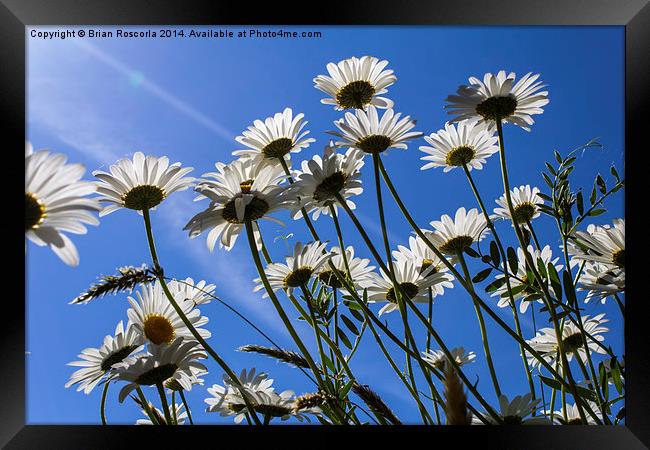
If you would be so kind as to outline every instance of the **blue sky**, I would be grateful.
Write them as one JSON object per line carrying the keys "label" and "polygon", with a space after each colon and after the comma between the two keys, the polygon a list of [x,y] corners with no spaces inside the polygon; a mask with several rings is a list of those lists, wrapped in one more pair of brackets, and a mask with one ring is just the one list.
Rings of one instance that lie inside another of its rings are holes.
{"label": "blue sky", "polygon": [[[293,29],[323,32],[320,39],[40,39],[27,37],[28,79],[28,138],[36,149],[47,148],[68,154],[70,161],[84,163],[89,174],[139,150],[193,166],[196,177],[212,169],[215,161],[232,161],[231,151],[241,147],[233,139],[251,123],[288,107],[305,114],[316,143],[293,158],[296,162],[321,152],[340,113],[320,103],[323,94],[313,87],[312,78],[326,72],[325,65],[352,56],[373,55],[389,61],[398,78],[387,96],[396,102],[395,109],[417,119],[417,129],[428,134],[442,128],[447,119],[443,100],[470,77],[504,69],[521,75],[534,70],[548,85],[550,102],[529,133],[509,125],[504,130],[512,186],[529,183],[544,188],[540,172],[555,148],[564,153],[597,136],[605,149],[590,151],[579,158],[573,184],[589,190],[596,172],[608,176],[612,162],[623,174],[624,136],[624,28],[618,27],[321,27]],[[81,254],[81,266],[69,269],[51,251],[28,244],[27,285],[27,422],[32,423],[99,423],[100,389],[88,396],[63,387],[74,369],[65,365],[84,348],[98,346],[119,320],[126,320],[126,294],[106,297],[82,306],[67,303],[103,274],[112,274],[116,267],[150,262],[141,216],[123,209],[106,217],[85,236],[72,236]],[[255,270],[244,238],[230,251],[208,252],[204,235],[191,241],[181,227],[205,205],[193,203],[193,192],[174,193],[152,216],[160,257],[168,275],[209,280],[217,285],[217,294],[247,316],[286,348],[295,349],[269,302],[252,292]],[[462,206],[477,207],[462,172],[420,171],[423,139],[417,139],[404,151],[391,151],[383,159],[402,197],[421,227]],[[243,344],[267,344],[262,337],[222,306],[215,302],[200,308],[210,319],[211,343],[236,371],[254,366],[269,373],[277,390],[291,389],[300,395],[313,389],[300,371],[266,358],[234,351]],[[479,331],[471,302],[458,286],[435,300],[434,325],[450,347],[461,345],[478,353],[477,362],[465,371],[491,402],[495,400],[481,346]],[[418,421],[417,409],[368,333],[351,365],[358,379],[378,392],[403,421]],[[502,388],[510,397],[527,392],[517,345],[487,317],[488,331]],[[286,213],[277,215],[287,226],[268,224],[262,229],[276,261],[287,253],[286,245],[273,237],[294,232],[291,242],[310,239],[302,222],[293,222]],[[365,191],[357,201],[358,215],[373,239],[380,240],[370,160],[363,173]],[[188,397],[197,423],[232,423],[232,419],[204,412],[205,387],[221,382],[221,369],[210,363],[206,386],[195,388]],[[472,173],[489,208],[502,193],[498,159],[493,156],[482,171]],[[623,348],[623,328],[616,305],[588,304],[587,314],[606,313],[611,322],[607,342],[621,355]],[[392,245],[406,244],[411,230],[386,193],[386,208]],[[133,404],[118,405],[115,387],[106,406],[109,423],[133,423],[141,414]],[[535,223],[538,234],[560,256],[554,222],[543,217]],[[609,211],[593,220],[601,225],[624,215],[621,192],[608,203]],[[346,240],[365,258],[370,255],[346,217],[342,224]],[[325,216],[315,223],[322,238],[335,242],[336,234]],[[401,336],[400,318],[394,313],[387,316],[388,325]],[[529,314],[521,320],[526,338],[534,336]],[[501,239],[515,245],[508,225],[500,224]],[[312,334],[300,324],[296,325],[311,346]],[[510,309],[498,310],[502,318],[512,324]],[[414,327],[423,346],[422,328]]]}

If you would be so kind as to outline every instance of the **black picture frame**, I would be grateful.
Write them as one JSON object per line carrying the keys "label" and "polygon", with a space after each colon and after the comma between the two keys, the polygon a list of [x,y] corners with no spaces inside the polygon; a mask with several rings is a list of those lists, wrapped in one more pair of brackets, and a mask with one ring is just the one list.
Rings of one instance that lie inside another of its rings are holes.
{"label": "black picture frame", "polygon": [[[626,174],[625,205],[635,201],[633,196],[644,191],[641,182],[643,166],[635,158],[648,147],[642,139],[650,89],[647,77],[650,72],[650,5],[647,0],[552,0],[540,1],[524,0],[429,2],[375,0],[367,3],[335,0],[316,9],[305,2],[270,2],[252,5],[246,2],[122,0],[118,1],[74,0],[0,0],[0,109],[5,127],[3,153],[18,162],[25,135],[25,27],[31,25],[89,25],[224,24],[343,25],[347,24],[464,25],[616,25],[625,27],[625,148]],[[639,268],[635,263],[645,247],[636,244],[628,250],[628,288],[632,294],[625,313],[626,425],[603,427],[426,427],[418,426],[345,428],[341,427],[289,426],[257,428],[228,426],[200,426],[169,430],[151,427],[109,426],[38,426],[25,424],[25,327],[24,287],[12,281],[25,278],[25,268],[12,261],[24,261],[25,249],[18,237],[18,221],[3,220],[0,226],[4,235],[16,236],[5,240],[5,248],[11,253],[5,279],[10,289],[1,304],[5,319],[0,329],[0,354],[3,368],[0,386],[0,444],[12,449],[71,449],[130,448],[141,440],[165,439],[166,447],[171,448],[177,442],[189,442],[199,437],[216,446],[238,442],[248,446],[258,440],[267,447],[339,447],[337,439],[363,439],[366,445],[381,442],[384,446],[426,444],[440,446],[444,442],[479,445],[483,448],[552,449],[640,449],[650,445],[650,405],[646,380],[650,378],[650,368],[640,295]],[[644,243],[640,231],[640,208],[626,209],[628,234],[633,243]],[[19,180],[9,181],[12,203],[7,218],[24,206],[18,194]],[[19,170],[4,176],[19,177]]]}

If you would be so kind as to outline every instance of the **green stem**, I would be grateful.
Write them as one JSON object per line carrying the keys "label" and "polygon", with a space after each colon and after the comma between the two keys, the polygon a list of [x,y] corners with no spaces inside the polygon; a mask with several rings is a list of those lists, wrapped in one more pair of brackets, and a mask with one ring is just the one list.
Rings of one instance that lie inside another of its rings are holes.
{"label": "green stem", "polygon": [[176,403],[176,391],[172,389],[171,398],[171,411],[174,425],[178,425],[178,421]]}
{"label": "green stem", "polygon": [[625,317],[625,308],[624,304],[618,295],[619,294],[614,293],[614,295],[613,295],[618,305],[620,310],[623,317],[624,319]]}
{"label": "green stem", "polygon": [[240,391],[249,411],[252,411],[252,415],[253,419],[257,425],[262,425],[254,410],[253,405],[249,398],[249,395],[243,387],[239,379],[234,372],[218,354],[211,347],[200,334],[189,320],[170,292],[165,280],[162,269],[159,263],[154,240],[149,212],[149,209],[142,210],[149,247],[157,277],[164,292],[168,300],[183,322],[195,338],[207,352],[227,374]]}
{"label": "green stem", "polygon": [[318,349],[320,356],[322,369],[325,377],[328,378],[328,373],[327,366],[325,363],[325,355],[320,334],[320,330],[314,309],[313,301],[313,297],[304,284],[301,287],[306,302],[308,307],[311,324],[314,331]]}
{"label": "green stem", "polygon": [[186,412],[188,417],[189,423],[192,425],[194,425],[190,409],[183,392],[183,390],[180,390],[179,393]]}
{"label": "green stem", "polygon": [[[478,304],[475,300],[473,301],[480,328],[483,346],[490,374],[497,398],[501,397],[501,391],[498,382],[498,380],[491,355],[487,332],[482,314]],[[473,286],[468,268],[462,251],[458,251],[458,258],[464,273],[466,281],[473,291]]]}
{"label": "green stem", "polygon": [[172,425],[173,423],[171,417],[167,400],[166,395],[164,391],[164,388],[161,382],[157,382],[156,385],[161,401],[161,406],[164,412],[164,414],[167,425]]}
{"label": "green stem", "polygon": [[109,388],[110,380],[106,380],[102,393],[100,407],[100,418],[101,416],[102,425],[107,425],[107,422],[105,412],[105,407],[108,389]]}
{"label": "green stem", "polygon": [[149,403],[144,395],[144,394],[139,386],[135,387],[139,398],[142,405],[143,409],[154,425],[160,425],[155,415],[150,409],[149,407]]}

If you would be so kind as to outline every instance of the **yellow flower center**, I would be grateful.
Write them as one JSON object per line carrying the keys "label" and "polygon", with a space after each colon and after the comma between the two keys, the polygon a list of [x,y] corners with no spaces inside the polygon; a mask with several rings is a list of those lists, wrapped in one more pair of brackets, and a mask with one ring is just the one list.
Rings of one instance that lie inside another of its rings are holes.
{"label": "yellow flower center", "polygon": [[476,106],[475,112],[487,120],[494,120],[494,121],[506,118],[512,115],[516,111],[517,101],[513,96],[501,96],[497,97],[491,97],[485,100]]}
{"label": "yellow flower center", "polygon": [[383,152],[393,144],[392,140],[388,137],[383,135],[371,135],[363,138],[356,143],[356,147],[367,153],[373,154]]}
{"label": "yellow flower center", "polygon": [[25,195],[25,231],[37,228],[41,224],[42,224],[46,216],[45,210],[45,206],[34,194],[26,192]]}
{"label": "yellow flower center", "polygon": [[157,345],[164,343],[169,343],[175,338],[175,331],[171,322],[164,316],[157,314],[153,314],[146,317],[144,321],[144,332],[147,338],[152,342]]}
{"label": "yellow flower center", "polygon": [[305,285],[309,280],[314,270],[310,267],[302,267],[295,270],[285,277],[284,282],[285,286],[290,287],[299,287]]}
{"label": "yellow flower center", "polygon": [[446,164],[449,166],[453,166],[462,167],[472,161],[475,154],[475,150],[471,147],[467,146],[459,146],[450,150],[446,157]]}
{"label": "yellow flower center", "polygon": [[463,251],[473,243],[473,238],[469,236],[458,236],[449,240],[440,247],[440,250],[448,254],[456,254]]}
{"label": "yellow flower center", "polygon": [[241,224],[247,221],[254,221],[263,217],[269,211],[269,204],[264,200],[258,197],[254,197],[245,208],[244,217],[243,221],[238,219],[234,199],[226,203],[222,212],[222,217],[228,222],[232,224]]}
{"label": "yellow flower center", "polygon": [[348,84],[339,90],[336,95],[336,100],[339,106],[344,109],[361,109],[370,103],[375,92],[375,88],[368,81],[362,80],[354,81]]}
{"label": "yellow flower center", "polygon": [[619,267],[621,268],[625,268],[625,251],[626,250],[622,249],[613,254],[613,263]]}
{"label": "yellow flower center", "polygon": [[[409,300],[413,299],[417,295],[419,291],[418,287],[413,283],[409,282],[399,283],[400,291],[400,295],[406,295]],[[394,288],[390,288],[386,295],[386,300],[392,303],[396,303],[396,297]]]}
{"label": "yellow flower center", "polygon": [[277,158],[284,157],[292,149],[294,144],[292,140],[286,137],[282,137],[271,142],[264,147],[261,151],[264,156],[268,158]]}
{"label": "yellow flower center", "polygon": [[518,223],[524,224],[531,220],[537,211],[536,207],[533,203],[529,202],[524,202],[514,207],[514,220]]}
{"label": "yellow flower center", "polygon": [[160,187],[152,185],[141,185],[133,188],[128,192],[122,196],[123,203],[126,208],[136,210],[141,210],[150,209],[160,204],[165,197],[165,193]]}
{"label": "yellow flower center", "polygon": [[314,191],[313,198],[317,201],[324,201],[335,197],[344,187],[346,179],[346,175],[342,171],[338,171],[327,177],[318,185]]}

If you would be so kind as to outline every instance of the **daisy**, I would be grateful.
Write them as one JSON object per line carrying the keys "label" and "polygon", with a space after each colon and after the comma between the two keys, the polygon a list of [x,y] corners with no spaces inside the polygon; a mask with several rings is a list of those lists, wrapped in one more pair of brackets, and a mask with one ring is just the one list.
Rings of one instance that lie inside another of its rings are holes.
{"label": "daisy", "polygon": [[[564,406],[561,410],[553,412],[553,419],[563,425],[583,425],[583,422],[580,416],[577,404],[572,405],[568,404],[566,406],[566,410],[567,420],[564,419]],[[587,401],[589,406],[598,416],[602,417],[602,413],[600,413],[600,409],[594,401]],[[589,414],[585,413],[588,425],[596,425],[597,423],[593,417]]]}
{"label": "daisy", "polygon": [[[530,185],[523,185],[515,188],[511,191],[511,198],[516,222],[522,226],[527,228],[527,223],[540,216],[540,210],[538,205],[544,205],[544,200],[538,195],[540,191],[536,186],[531,189]],[[494,209],[494,216],[491,218],[499,218],[507,220],[513,220],[509,210],[505,194],[495,201],[500,207]]]}
{"label": "daisy", "polygon": [[[160,283],[146,285],[141,287],[141,292],[136,292],[137,301],[129,295],[128,300],[132,307],[126,312],[134,327],[149,341],[154,344],[168,344],[178,337],[184,337],[189,340],[194,339],[193,335],[183,322],[181,318],[167,298]],[[201,314],[199,310],[195,308],[193,302],[184,300],[182,292],[176,290],[172,292],[175,300],[183,310],[184,314],[203,338],[209,338],[211,335],[210,331],[201,327],[208,323],[209,319]]]}
{"label": "daisy", "polygon": [[295,219],[302,218],[302,207],[309,213],[313,213],[313,217],[316,221],[321,214],[330,215],[330,205],[337,211],[337,194],[346,199],[346,203],[350,209],[356,209],[356,204],[347,198],[362,193],[360,168],[364,166],[364,153],[356,149],[348,149],[345,154],[339,154],[330,140],[330,145],[326,147],[322,158],[317,154],[310,160],[302,161],[302,171],[297,173],[296,181],[291,187],[292,194],[300,198],[294,209],[292,215]]}
{"label": "daisy", "polygon": [[146,385],[148,386],[167,382],[171,379],[175,380],[186,390],[191,390],[192,381],[188,374],[192,372],[190,368],[207,369],[198,359],[206,358],[205,354],[198,349],[198,342],[184,339],[180,336],[168,345],[158,345],[152,344],[148,346],[148,353],[138,358],[131,357],[116,366],[116,379],[130,382],[121,389],[118,402],[122,403],[128,394],[138,386]]}
{"label": "daisy", "polygon": [[[400,295],[406,295],[408,299],[414,302],[428,302],[428,289],[436,284],[447,280],[446,274],[438,273],[429,273],[432,268],[424,272],[420,272],[421,266],[410,260],[403,260],[399,261],[394,261],[393,265],[395,273],[395,278],[400,288]],[[387,301],[387,304],[379,310],[379,315],[391,312],[398,309],[396,294],[391,279],[384,271],[380,269],[381,276],[374,272],[372,273],[373,279],[373,283],[367,290],[369,302]]]}
{"label": "daisy", "polygon": [[76,247],[69,237],[62,233],[85,234],[87,230],[84,224],[99,225],[99,220],[92,214],[102,209],[96,199],[87,198],[86,196],[95,192],[95,183],[80,180],[86,170],[82,164],[66,164],[67,156],[59,153],[50,153],[47,149],[34,152],[31,144],[26,141],[25,150],[25,237],[38,246],[49,246],[56,255],[67,265],[76,267],[79,263],[79,256]]}
{"label": "daisy", "polygon": [[[535,337],[526,341],[529,345],[543,357],[546,361],[550,363],[557,358],[558,348],[558,342],[554,328],[543,328],[537,332]],[[583,337],[579,328],[572,322],[564,322],[562,333],[562,345],[568,360],[570,362],[575,354],[580,358],[582,362],[586,362],[586,352],[583,346]],[[590,352],[594,352],[605,355],[606,351],[595,341],[602,342],[606,339],[601,334],[610,330],[602,325],[609,320],[604,318],[605,314],[602,313],[592,317],[585,315],[583,318],[583,328],[591,337],[587,336],[587,341]],[[526,355],[531,366],[542,366],[538,360],[527,353]]]}
{"label": "daisy", "polygon": [[[510,274],[509,280],[511,288],[515,291],[512,296],[514,300],[522,299],[539,291],[539,285],[537,280],[533,279],[529,279],[528,274],[530,269],[526,262],[525,256],[522,249],[518,247],[517,252],[518,265],[516,274]],[[548,264],[552,264],[558,273],[562,270],[563,266],[556,264],[560,257],[553,259],[551,247],[547,245],[540,251],[529,245],[526,249],[534,262],[540,259],[544,262],[544,267],[548,267]],[[503,308],[510,305],[510,297],[508,293],[507,285],[503,284],[490,296],[500,296],[498,306]],[[526,313],[531,301],[520,301],[520,310],[522,314]],[[522,291],[516,292],[517,286],[528,285]],[[501,279],[506,276],[503,274],[498,274],[495,279]],[[537,299],[538,303],[543,303],[541,299]],[[533,289],[530,284],[536,287],[538,289]],[[505,269],[503,261],[501,265]],[[548,284],[550,288],[550,278]]]}
{"label": "daisy", "polygon": [[[444,371],[445,367],[448,362],[448,358],[442,350],[436,350],[434,351],[423,352],[423,360],[434,368]],[[453,358],[458,364],[460,366],[473,362],[477,355],[473,352],[465,353],[465,349],[462,347],[455,347],[450,352]]]}
{"label": "daisy", "polygon": [[620,270],[625,270],[625,219],[614,219],[613,226],[597,226],[586,232],[578,231],[575,234],[575,240],[577,245],[572,246],[569,250],[573,252],[573,258],[577,260],[582,260],[601,263]]}
{"label": "daisy", "polygon": [[[240,389],[237,386],[225,373],[223,376],[224,386],[215,384],[206,391],[212,396],[204,400],[207,405],[207,412],[219,412],[222,417],[235,415],[235,422],[240,423],[244,418],[247,411],[246,403]],[[256,374],[256,369],[252,368],[249,372],[243,369],[239,377],[243,391],[246,393],[251,403],[255,406],[262,404],[277,395],[272,387],[273,379],[269,379],[267,373],[261,372]],[[288,413],[288,407],[286,411],[282,411]]]}
{"label": "daisy", "polygon": [[[376,266],[369,266],[370,259],[360,258],[354,256],[354,248],[351,246],[346,246],[345,255],[350,272],[350,278],[354,285],[362,289],[369,287],[373,281],[372,272]],[[322,283],[332,288],[341,289],[346,292],[334,271],[344,278],[347,276],[347,270],[343,256],[340,247],[336,246],[330,250],[331,258],[330,260],[331,264],[326,264],[319,270],[318,277]]]}
{"label": "daisy", "polygon": [[545,86],[541,81],[537,81],[540,75],[528,73],[515,83],[516,74],[512,72],[508,74],[502,70],[495,75],[491,73],[485,73],[483,81],[473,77],[469,77],[470,86],[462,85],[457,89],[457,95],[449,95],[446,100],[448,103],[445,107],[451,115],[455,116],[452,122],[456,122],[467,119],[478,119],[493,129],[497,119],[519,126],[526,131],[530,131],[529,126],[534,123],[531,115],[544,113],[542,107],[549,103],[547,91],[539,91]]}
{"label": "daisy", "polygon": [[[522,396],[516,396],[511,402],[504,394],[499,397],[500,412],[499,415],[502,420],[504,425],[550,425],[551,423],[547,418],[540,416],[535,416],[529,417],[536,409],[537,404],[542,400],[538,399],[532,399],[532,395],[529,393]],[[483,414],[490,424],[496,425],[499,423],[487,414]],[[477,417],[473,415],[472,424],[477,425],[481,425],[484,423]]]}
{"label": "daisy", "polygon": [[185,302],[190,302],[195,306],[210,303],[212,299],[215,288],[215,284],[208,284],[204,279],[195,284],[193,279],[188,277],[184,280],[172,280],[167,283],[167,285],[172,294],[175,299],[181,299]]}
{"label": "daisy", "polygon": [[255,165],[262,163],[276,165],[281,157],[288,162],[290,153],[298,153],[316,139],[305,137],[309,134],[308,130],[302,131],[308,122],[303,120],[305,115],[301,113],[294,117],[292,109],[287,107],[282,113],[277,113],[271,117],[267,117],[264,121],[255,120],[253,125],[247,127],[247,131],[243,131],[241,135],[235,138],[237,142],[248,148],[237,150],[231,154],[247,159],[252,157],[255,161]]}
{"label": "daisy", "polygon": [[350,112],[345,112],[345,118],[334,122],[340,131],[331,131],[327,133],[337,136],[342,139],[334,144],[340,147],[347,146],[361,150],[366,153],[376,154],[381,153],[390,148],[406,149],[408,140],[421,136],[424,133],[411,131],[415,126],[415,121],[406,116],[400,120],[401,113],[394,113],[392,109],[387,109],[379,120],[375,106],[369,106],[367,112],[360,109],[356,110],[354,115]]}
{"label": "daisy", "polygon": [[[189,367],[185,372],[184,377],[189,379],[190,385],[190,391],[192,386],[197,385],[204,385],[204,379],[200,377],[207,375],[209,371],[194,367]],[[170,379],[165,382],[165,387],[171,391],[180,391],[185,390],[183,386],[175,379]]]}
{"label": "daisy", "polygon": [[[295,244],[293,256],[289,256],[285,258],[286,263],[271,263],[265,268],[265,273],[270,285],[274,292],[280,289],[284,289],[290,294],[294,288],[299,288],[306,285],[314,274],[318,274],[319,270],[330,259],[331,254],[325,251],[326,244],[318,241],[304,245],[299,242]],[[254,280],[258,284],[253,291],[255,292],[265,289],[260,277]],[[264,292],[264,297],[268,297],[268,293]]]}
{"label": "daisy", "polygon": [[607,265],[597,262],[587,262],[579,279],[578,284],[578,291],[588,291],[584,301],[587,303],[593,299],[600,300],[603,305],[607,298],[625,292],[625,271],[611,268]]}
{"label": "daisy", "polygon": [[116,327],[114,336],[108,335],[104,338],[103,344],[98,348],[85,348],[78,356],[81,360],[68,363],[69,366],[82,367],[71,375],[70,379],[65,386],[67,388],[78,383],[77,391],[83,391],[87,395],[104,379],[105,375],[111,371],[114,365],[121,362],[130,355],[143,349],[143,340],[139,332],[128,322],[125,330],[121,320]]}
{"label": "daisy", "polygon": [[440,221],[433,221],[429,223],[435,230],[427,236],[432,244],[443,252],[449,255],[457,255],[473,244],[482,240],[488,232],[485,217],[475,207],[466,212],[465,208],[461,207],[457,211],[453,220],[449,215],[443,215]]}
{"label": "daisy", "polygon": [[[442,295],[445,288],[453,288],[453,276],[448,273],[449,269],[444,263],[419,236],[409,236],[409,248],[398,244],[398,249],[392,252],[393,258],[398,261],[405,260],[412,260],[419,267],[421,272],[427,271],[428,275],[440,273],[444,274],[447,279],[432,286],[432,292],[433,296]],[[429,239],[432,232],[428,230],[423,230],[424,235]],[[448,260],[454,265],[455,259],[452,255]]]}
{"label": "daisy", "polygon": [[[231,250],[247,221],[256,221],[261,219],[272,220],[282,225],[282,223],[268,215],[282,208],[288,208],[293,199],[286,195],[286,187],[278,185],[285,178],[280,167],[266,166],[256,169],[253,161],[239,160],[221,168],[221,174],[207,174],[203,176],[211,176],[217,181],[202,179],[194,189],[201,194],[195,199],[210,198],[210,204],[206,209],[193,217],[183,229],[189,230],[189,237],[194,238],[208,229],[207,242],[208,247],[211,252],[219,238],[220,247]],[[257,225],[253,228],[257,232]]]}
{"label": "daisy", "polygon": [[[183,425],[188,416],[183,404],[180,403],[175,406],[175,414],[177,425]],[[151,403],[149,403],[149,410],[156,416],[158,420],[164,422],[165,414]],[[153,425],[149,417],[144,409],[141,409],[142,414],[147,418],[137,420],[135,425]],[[174,409],[173,405],[169,405],[169,415],[174,418]]]}
{"label": "daisy", "polygon": [[97,185],[97,192],[103,195],[98,198],[100,202],[108,203],[100,213],[100,216],[104,216],[117,210],[123,208],[141,211],[147,209],[154,209],[173,192],[185,190],[191,186],[196,179],[184,176],[194,168],[189,167],[181,168],[180,162],[169,165],[169,159],[165,156],[159,158],[151,155],[146,156],[141,152],[136,152],[132,160],[127,158],[121,159],[114,165],[109,166],[110,174],[102,171],[94,171],[93,175],[101,180]]}
{"label": "daisy", "polygon": [[327,66],[329,76],[321,75],[314,78],[315,87],[331,97],[322,99],[320,103],[332,105],[338,110],[351,109],[364,109],[369,105],[384,109],[393,107],[393,101],[383,97],[378,96],[387,92],[386,88],[397,80],[392,70],[384,70],[388,61],[369,56],[364,56],[360,58],[352,57],[341,61],[336,64],[330,62]]}
{"label": "daisy", "polygon": [[434,167],[444,167],[443,171],[448,172],[457,167],[467,166],[469,172],[473,169],[480,170],[488,157],[499,151],[498,138],[489,130],[485,124],[470,120],[463,120],[455,126],[448,122],[443,129],[424,137],[429,146],[419,146],[420,151],[429,154],[419,159],[426,161],[431,161],[421,167],[421,171]]}

